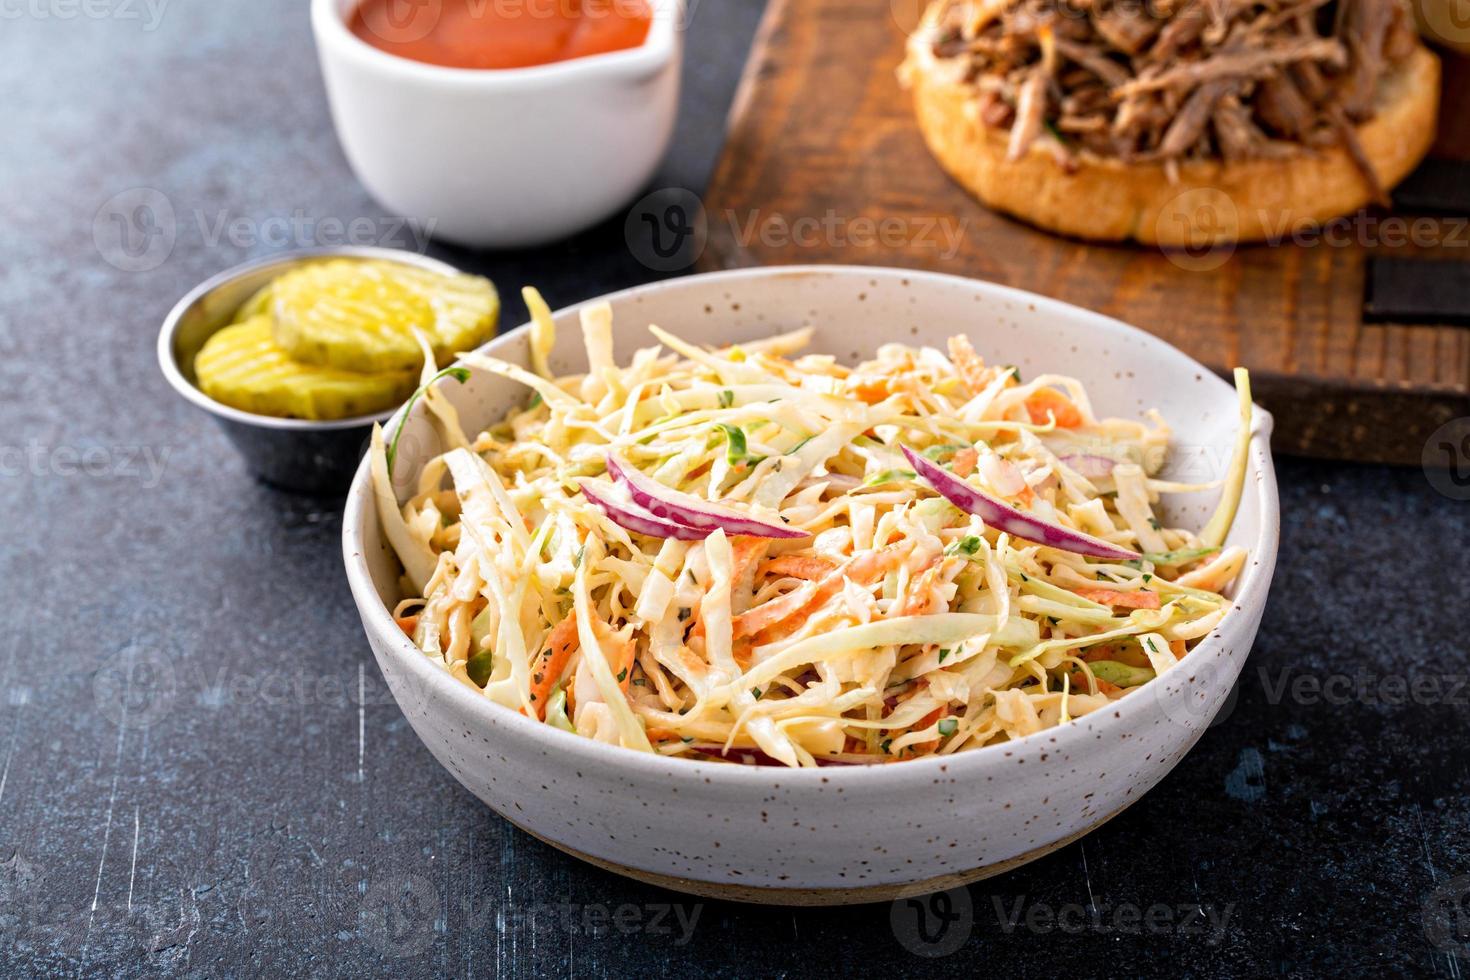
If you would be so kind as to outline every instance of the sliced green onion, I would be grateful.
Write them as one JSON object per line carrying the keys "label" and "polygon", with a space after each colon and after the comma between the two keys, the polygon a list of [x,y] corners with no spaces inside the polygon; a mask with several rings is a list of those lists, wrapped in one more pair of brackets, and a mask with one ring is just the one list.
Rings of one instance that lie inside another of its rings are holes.
{"label": "sliced green onion", "polygon": [[413,407],[418,399],[436,382],[445,377],[453,377],[462,385],[469,380],[471,373],[467,367],[452,366],[439,372],[426,384],[417,389],[405,405],[398,428],[386,452],[386,462],[389,476],[391,477],[396,457],[396,450]]}

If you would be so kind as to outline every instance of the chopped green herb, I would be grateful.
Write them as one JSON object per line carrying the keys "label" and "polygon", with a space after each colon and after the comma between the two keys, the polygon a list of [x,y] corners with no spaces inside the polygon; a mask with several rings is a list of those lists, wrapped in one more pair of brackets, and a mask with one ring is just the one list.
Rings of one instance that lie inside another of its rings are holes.
{"label": "chopped green herb", "polygon": [[938,730],[941,736],[951,736],[957,731],[958,723],[956,718],[944,718],[939,721],[938,726]]}
{"label": "chopped green herb", "polygon": [[727,409],[733,406],[734,402],[734,393],[730,390],[721,390],[718,396],[718,403],[720,408]]}
{"label": "chopped green herb", "polygon": [[677,612],[677,617],[680,622],[686,621],[692,614],[692,610],[687,607],[680,607]]}
{"label": "chopped green herb", "polygon": [[720,423],[717,427],[723,431],[727,440],[727,461],[731,467],[749,466],[754,467],[766,457],[754,457],[748,452],[746,434],[739,428],[731,425]]}
{"label": "chopped green herb", "polygon": [[1151,516],[1148,521],[1149,524],[1152,529],[1157,531],[1162,529],[1162,526],[1156,518]]}
{"label": "chopped green herb", "polygon": [[616,679],[620,684],[627,679],[628,670],[625,668],[620,671],[616,678]]}
{"label": "chopped green herb", "polygon": [[981,539],[976,536],[967,536],[948,546],[945,550],[946,555],[957,555],[974,556],[980,547]]}
{"label": "chopped green herb", "polygon": [[889,754],[889,750],[892,742],[891,738],[883,740],[880,744],[880,748],[884,754]]}
{"label": "chopped green herb", "polygon": [[745,434],[740,428],[727,424],[722,423],[717,426],[725,433],[729,447],[729,454],[732,464],[738,462],[739,458],[744,457],[747,453],[747,446]]}
{"label": "chopped green herb", "polygon": [[755,700],[759,701],[762,697],[763,693],[760,688],[751,688],[751,693]]}
{"label": "chopped green herb", "polygon": [[538,390],[532,393],[527,405],[527,411],[533,411],[541,406],[544,402],[543,396]]}
{"label": "chopped green herb", "polygon": [[1010,374],[1017,384],[1022,383],[1022,376],[1018,367],[1012,366],[1007,366]]}
{"label": "chopped green herb", "polygon": [[586,547],[585,544],[578,548],[575,554],[573,564],[574,568],[580,568],[585,554]]}
{"label": "chopped green herb", "polygon": [[942,664],[945,660],[952,652],[952,650],[948,648],[941,648],[938,653],[938,663]]}

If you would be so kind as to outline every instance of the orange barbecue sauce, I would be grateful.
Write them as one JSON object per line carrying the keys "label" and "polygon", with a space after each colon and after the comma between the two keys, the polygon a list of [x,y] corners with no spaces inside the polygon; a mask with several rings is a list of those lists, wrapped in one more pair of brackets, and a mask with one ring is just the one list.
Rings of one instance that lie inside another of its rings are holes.
{"label": "orange barbecue sauce", "polygon": [[429,64],[466,69],[508,69],[540,65],[637,47],[645,42],[653,15],[648,0],[362,0],[349,22],[350,30],[363,41],[390,54]]}

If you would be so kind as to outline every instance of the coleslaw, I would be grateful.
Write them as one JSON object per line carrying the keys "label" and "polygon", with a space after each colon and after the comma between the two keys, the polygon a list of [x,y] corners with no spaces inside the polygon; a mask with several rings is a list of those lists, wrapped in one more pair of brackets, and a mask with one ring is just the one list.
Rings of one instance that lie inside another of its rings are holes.
{"label": "coleslaw", "polygon": [[[465,434],[432,366],[425,368],[422,398],[447,450],[424,463],[406,503],[393,493],[391,443],[375,430],[370,462],[381,523],[404,568],[404,595],[394,617],[421,652],[481,695],[544,724],[633,750],[690,758],[799,767],[878,763],[958,752],[1023,737],[1104,708],[1176,666],[1232,608],[1223,593],[1244,568],[1246,551],[1223,545],[1242,490],[1251,416],[1248,378],[1238,371],[1242,433],[1229,473],[1212,485],[1177,484],[1160,478],[1171,430],[1154,411],[1142,421],[1096,418],[1081,381],[1051,373],[1024,380],[1012,366],[987,364],[962,335],[940,349],[889,344],[854,368],[806,349],[810,328],[712,351],[654,326],[652,344],[621,365],[614,359],[612,311],[605,303],[582,310],[588,372],[558,377],[549,366],[557,329],[538,293],[525,291],[532,314],[530,370],[484,354],[462,354],[461,366],[514,380],[531,390],[525,406],[476,436]],[[1160,522],[1159,496],[1224,487],[1216,517],[1200,534]]]}

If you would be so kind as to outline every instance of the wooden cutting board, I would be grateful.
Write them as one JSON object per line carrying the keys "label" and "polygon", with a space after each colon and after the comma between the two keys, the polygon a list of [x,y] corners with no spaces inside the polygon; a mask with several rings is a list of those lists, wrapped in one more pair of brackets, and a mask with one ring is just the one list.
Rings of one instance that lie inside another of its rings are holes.
{"label": "wooden cutting board", "polygon": [[[1096,245],[1050,235],[986,210],[948,179],[926,149],[896,75],[918,0],[771,0],[732,114],[729,139],[705,201],[710,236],[700,266],[711,269],[782,263],[840,262],[931,269],[1001,282],[1104,312],[1156,334],[1222,373],[1242,363],[1253,371],[1257,400],[1276,414],[1278,452],[1365,461],[1419,463],[1426,438],[1448,420],[1470,414],[1470,328],[1446,326],[1363,323],[1365,268],[1369,253],[1457,260],[1446,271],[1470,277],[1470,232],[1449,219],[1435,220],[1437,245],[1425,248],[1381,242],[1366,222],[1332,242],[1242,246],[1225,255],[1169,256],[1152,247]],[[1470,160],[1470,64],[1446,58],[1446,95],[1436,156]]]}

